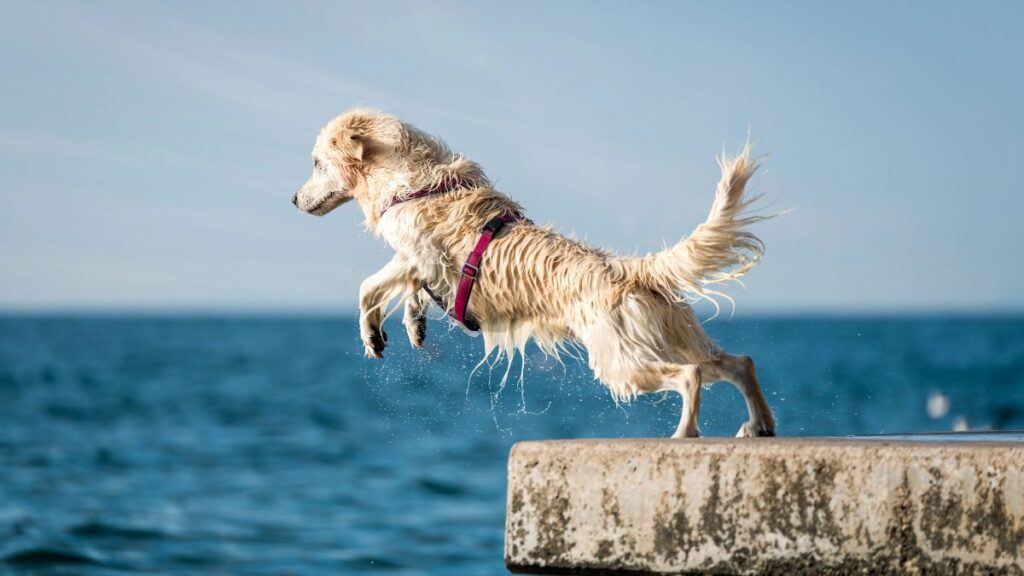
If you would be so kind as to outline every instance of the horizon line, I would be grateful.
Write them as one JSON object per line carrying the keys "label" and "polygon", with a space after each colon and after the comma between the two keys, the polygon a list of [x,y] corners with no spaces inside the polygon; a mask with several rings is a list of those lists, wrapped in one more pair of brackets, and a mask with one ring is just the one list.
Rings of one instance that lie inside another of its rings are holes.
{"label": "horizon line", "polygon": [[[162,317],[259,318],[287,317],[304,318],[346,318],[358,316],[358,309],[354,307],[326,307],[322,308],[275,306],[131,306],[115,307],[93,306],[35,306],[13,307],[0,305],[0,317],[121,317],[158,318]],[[866,308],[812,307],[801,308],[781,307],[774,309],[759,307],[731,313],[724,311],[715,317],[709,312],[703,322],[727,321],[733,319],[809,318],[821,317],[842,318],[920,318],[925,317],[1024,318],[1024,307],[1011,306],[1001,307],[982,307]],[[705,316],[704,311],[699,306],[696,310],[699,316]],[[390,316],[399,316],[398,311]]]}

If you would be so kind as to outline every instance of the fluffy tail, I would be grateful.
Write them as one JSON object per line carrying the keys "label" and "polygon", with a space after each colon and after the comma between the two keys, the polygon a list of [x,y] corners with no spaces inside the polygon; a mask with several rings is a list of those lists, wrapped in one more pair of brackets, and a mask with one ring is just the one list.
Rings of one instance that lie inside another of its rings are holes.
{"label": "fluffy tail", "polygon": [[714,300],[714,296],[729,297],[708,287],[710,285],[736,280],[758,263],[763,256],[764,244],[758,237],[745,228],[770,216],[745,215],[746,209],[758,198],[745,195],[745,186],[758,167],[756,161],[750,158],[750,146],[748,142],[736,157],[730,158],[723,153],[719,161],[722,173],[709,216],[686,239],[663,251],[628,261],[627,272],[633,283],[666,295],[678,296],[681,291],[692,296]]}

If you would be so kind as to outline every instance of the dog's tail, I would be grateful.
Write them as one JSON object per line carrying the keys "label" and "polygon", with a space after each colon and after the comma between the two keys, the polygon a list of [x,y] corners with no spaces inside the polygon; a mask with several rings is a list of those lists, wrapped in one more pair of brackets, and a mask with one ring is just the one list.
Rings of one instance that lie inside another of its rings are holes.
{"label": "dog's tail", "polygon": [[719,161],[722,174],[716,190],[715,199],[708,218],[694,230],[690,236],[675,245],[660,252],[627,261],[626,272],[630,283],[666,295],[676,296],[681,292],[697,297],[714,300],[714,296],[725,296],[708,285],[737,280],[760,261],[764,252],[764,242],[745,228],[770,216],[751,215],[746,211],[757,198],[745,194],[745,186],[759,166],[750,156],[750,146],[748,142],[736,156],[731,158],[724,153]]}

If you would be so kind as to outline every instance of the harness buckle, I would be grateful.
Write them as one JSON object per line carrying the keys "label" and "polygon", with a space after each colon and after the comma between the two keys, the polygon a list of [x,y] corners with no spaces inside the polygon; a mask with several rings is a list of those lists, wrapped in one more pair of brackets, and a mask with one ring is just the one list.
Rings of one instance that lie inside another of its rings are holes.
{"label": "harness buckle", "polygon": [[481,228],[480,233],[483,234],[487,234],[493,237],[507,224],[506,218],[498,217],[490,220]]}
{"label": "harness buckle", "polygon": [[479,272],[479,267],[472,264],[468,262],[465,262],[462,269],[462,274],[471,278],[476,278]]}

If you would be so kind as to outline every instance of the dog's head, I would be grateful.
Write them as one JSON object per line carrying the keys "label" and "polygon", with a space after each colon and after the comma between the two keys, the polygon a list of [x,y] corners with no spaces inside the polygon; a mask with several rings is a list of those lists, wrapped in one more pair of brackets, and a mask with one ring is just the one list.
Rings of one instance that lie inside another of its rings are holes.
{"label": "dog's head", "polygon": [[311,177],[294,195],[292,201],[300,210],[313,215],[322,216],[355,197],[366,208],[375,204],[367,185],[367,180],[373,170],[386,165],[404,140],[404,127],[398,119],[389,115],[367,109],[354,109],[334,119],[323,128],[317,138],[312,151],[313,171]]}
{"label": "dog's head", "polygon": [[392,197],[410,193],[421,188],[437,184],[445,178],[456,177],[466,184],[485,185],[490,183],[478,165],[452,152],[443,142],[390,115],[367,109],[353,109],[329,122],[320,132],[312,152],[313,174],[293,197],[293,203],[304,212],[322,216],[349,200],[356,199],[365,213],[368,226],[374,227],[380,210]]}

